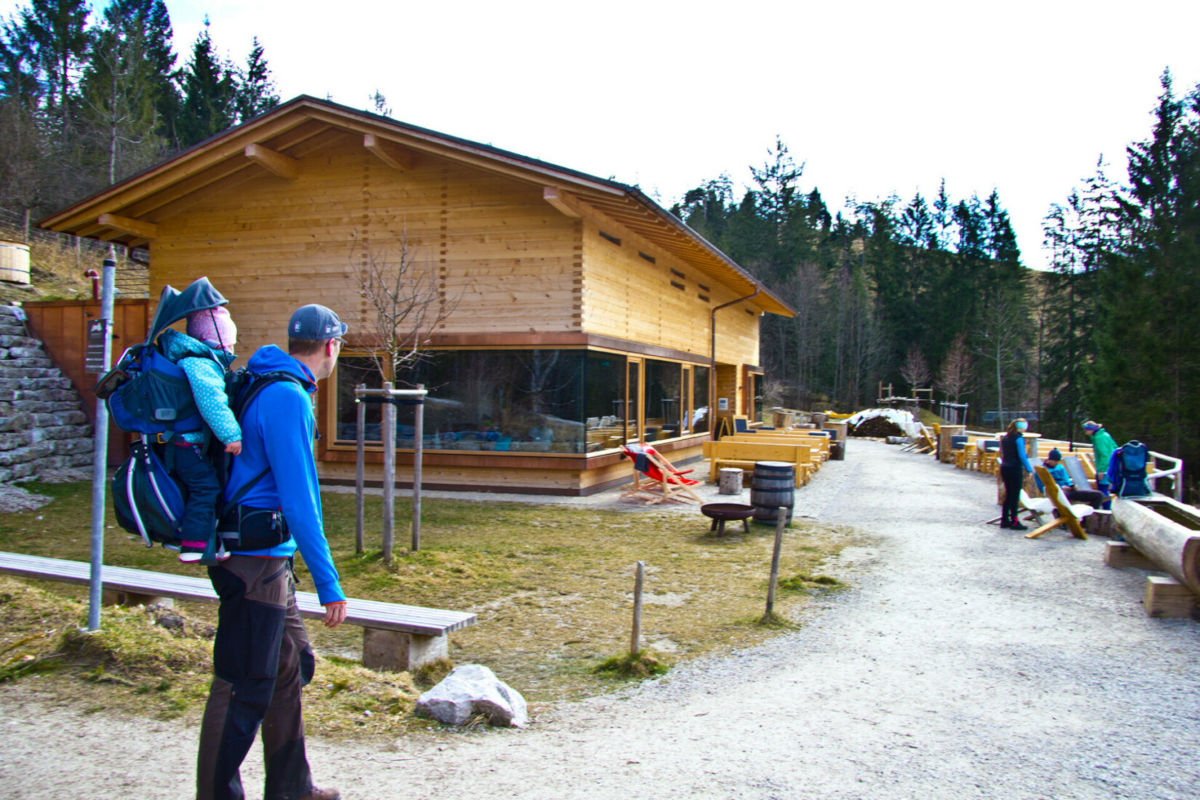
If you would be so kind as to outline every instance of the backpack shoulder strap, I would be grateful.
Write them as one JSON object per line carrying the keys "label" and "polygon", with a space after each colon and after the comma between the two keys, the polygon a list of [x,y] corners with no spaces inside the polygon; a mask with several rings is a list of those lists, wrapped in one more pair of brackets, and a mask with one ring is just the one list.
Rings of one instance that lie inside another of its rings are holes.
{"label": "backpack shoulder strap", "polygon": [[[269,385],[284,381],[289,381],[302,386],[301,381],[293,375],[280,371],[260,374],[254,374],[250,381],[238,392],[238,396],[230,399],[230,407],[240,425],[252,401]],[[271,469],[266,466],[238,490],[227,502],[227,506],[237,505],[250,489],[254,487]],[[232,468],[232,458],[226,458],[224,468],[221,472],[222,485],[226,484]]]}

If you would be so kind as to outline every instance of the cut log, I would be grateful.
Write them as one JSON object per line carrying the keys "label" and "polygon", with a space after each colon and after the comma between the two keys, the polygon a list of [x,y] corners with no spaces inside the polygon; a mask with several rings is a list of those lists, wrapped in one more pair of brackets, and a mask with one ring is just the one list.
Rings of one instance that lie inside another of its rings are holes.
{"label": "cut log", "polygon": [[1194,593],[1200,594],[1200,510],[1160,495],[1139,500],[1118,499],[1113,502],[1113,522],[1126,541],[1162,570],[1166,572]]}

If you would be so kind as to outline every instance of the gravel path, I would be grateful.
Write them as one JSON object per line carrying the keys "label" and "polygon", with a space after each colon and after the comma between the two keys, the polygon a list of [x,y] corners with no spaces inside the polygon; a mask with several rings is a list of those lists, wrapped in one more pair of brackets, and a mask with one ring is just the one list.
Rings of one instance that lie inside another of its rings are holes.
{"label": "gravel path", "polygon": [[[860,798],[873,800],[1034,798],[1196,800],[1200,789],[1200,626],[1188,620],[1149,620],[1141,606],[1145,572],[1109,569],[1102,564],[1103,539],[1072,540],[1056,530],[1037,542],[982,522],[995,514],[993,482],[877,442],[854,440],[844,462],[830,462],[797,496],[797,513],[858,528],[871,536],[872,546],[851,548],[825,571],[848,577],[852,587],[810,612],[801,629],[734,656],[686,665],[664,679],[631,690],[557,707],[526,730],[415,736],[382,748],[309,740],[315,774],[352,800],[412,797],[629,798]],[[191,792],[194,731],[169,723],[133,724],[54,705],[23,684],[0,690],[0,785],[20,798],[182,798]],[[261,785],[261,770],[252,764],[244,771],[248,787]],[[520,689],[520,677],[501,676]]]}

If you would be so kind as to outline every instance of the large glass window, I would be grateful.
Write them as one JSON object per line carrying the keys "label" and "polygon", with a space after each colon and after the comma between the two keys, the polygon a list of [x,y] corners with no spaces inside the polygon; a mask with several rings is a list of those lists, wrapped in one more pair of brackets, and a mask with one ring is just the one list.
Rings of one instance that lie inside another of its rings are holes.
{"label": "large glass window", "polygon": [[[339,357],[337,368],[336,393],[337,410],[334,437],[337,441],[356,441],[356,419],[355,388],[361,384],[369,388],[380,388],[382,384],[381,374],[373,359],[368,357],[343,355]],[[364,440],[370,442],[380,442],[382,438],[381,429],[381,404],[364,404],[365,418]]]}
{"label": "large glass window", "polygon": [[750,373],[749,377],[751,422],[759,422],[763,421],[763,373]]}
{"label": "large glass window", "polygon": [[693,377],[692,385],[693,389],[691,413],[691,432],[696,433],[702,433],[710,431],[709,394],[709,381],[710,371],[709,367],[696,366],[692,369]]}
{"label": "large glass window", "polygon": [[587,453],[617,448],[626,442],[625,425],[625,398],[626,357],[617,354],[588,353],[585,365],[584,403],[586,447]]}
{"label": "large glass window", "polygon": [[[615,449],[639,436],[639,408],[645,416],[645,441],[655,441],[708,430],[708,368],[655,360],[630,359],[623,355],[575,350],[466,350],[429,352],[428,359],[397,377],[396,388],[411,388],[422,383],[429,393],[424,406],[423,447],[430,450],[589,453]],[[356,441],[355,386],[381,387],[382,379],[374,360],[368,357],[346,353],[339,360],[336,379],[335,442],[346,446]],[[415,407],[402,405],[397,408],[397,447],[410,450],[415,444]],[[365,405],[365,441],[376,444],[381,441],[381,405]]]}
{"label": "large glass window", "polygon": [[640,439],[639,411],[642,361],[628,360],[626,388],[623,403],[625,422],[625,433],[626,441],[636,441]]}
{"label": "large glass window", "polygon": [[647,442],[681,436],[683,405],[686,401],[681,392],[682,378],[682,364],[646,359],[645,364],[644,412],[645,416],[644,437]]}

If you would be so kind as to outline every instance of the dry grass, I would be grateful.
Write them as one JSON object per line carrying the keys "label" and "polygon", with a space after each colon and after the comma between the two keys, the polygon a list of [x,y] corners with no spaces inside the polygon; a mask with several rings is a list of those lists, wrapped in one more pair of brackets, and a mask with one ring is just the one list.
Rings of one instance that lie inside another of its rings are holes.
{"label": "dry grass", "polygon": [[[641,643],[655,658],[668,663],[751,645],[775,634],[777,627],[762,623],[773,538],[770,526],[714,537],[702,515],[655,510],[609,511],[554,506],[424,499],[421,551],[399,550],[391,568],[382,564],[378,550],[355,556],[353,495],[325,494],[326,528],[347,595],[477,612],[478,624],[451,635],[451,656],[456,663],[482,662],[525,696],[532,706],[604,691],[617,680],[596,667],[628,653],[635,562],[647,565]],[[193,604],[179,608],[184,630],[169,633],[142,611],[105,610],[105,637],[90,637],[86,648],[72,631],[87,617],[80,587],[8,581],[0,585],[0,649],[0,679],[51,670],[42,680],[111,708],[132,708],[168,716],[197,713],[206,686],[213,607]],[[361,631],[348,625],[331,632],[312,622],[308,630],[322,659],[306,702],[313,727],[327,733],[394,733],[398,727],[428,725],[407,713],[420,689],[411,675],[380,675],[355,665],[361,651]],[[38,485],[29,488],[56,499],[42,510],[0,515],[0,549],[87,561],[90,489],[86,484]],[[786,531],[775,611],[790,621],[812,597],[837,588],[836,580],[817,575],[827,558],[851,540],[850,532],[798,520]],[[161,549],[147,550],[109,521],[105,562],[125,566],[196,574]],[[398,542],[407,542],[408,506],[397,502]],[[379,531],[378,497],[368,509],[367,531]]]}
{"label": "dry grass", "polygon": [[[96,243],[88,240],[80,240],[80,249],[72,246],[51,235],[34,235],[28,243],[23,229],[0,222],[0,240],[25,243],[29,244],[30,283],[26,285],[0,281],[0,303],[57,300],[86,300],[92,297],[92,281],[83,273],[90,268],[100,271],[104,253],[96,250]],[[118,248],[118,289],[124,297],[144,296],[145,286],[131,286],[125,274],[144,275],[144,268],[124,260],[124,248]]]}
{"label": "dry grass", "polygon": [[[30,285],[21,285],[0,281],[0,301],[21,300],[73,299],[90,297],[91,281],[82,274],[92,263],[83,264],[74,248],[35,239],[30,245]],[[0,226],[0,239],[19,242],[24,241],[24,232]]]}

